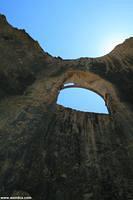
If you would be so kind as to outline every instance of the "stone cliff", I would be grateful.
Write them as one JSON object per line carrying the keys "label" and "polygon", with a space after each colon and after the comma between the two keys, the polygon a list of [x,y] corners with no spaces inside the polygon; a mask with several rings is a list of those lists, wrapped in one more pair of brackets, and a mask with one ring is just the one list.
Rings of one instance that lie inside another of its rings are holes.
{"label": "stone cliff", "polygon": [[[14,28],[8,23],[3,15],[0,15],[0,196],[30,196],[35,200],[133,200],[133,38],[127,39],[124,43],[119,45],[111,52],[107,55],[97,58],[81,58],[73,60],[64,60],[59,57],[53,57],[42,50],[37,41],[34,41],[25,31]],[[56,102],[59,92],[63,85],[69,82],[73,82],[81,87],[90,89],[100,94],[104,99],[110,112],[110,115],[80,112],[57,105]]]}

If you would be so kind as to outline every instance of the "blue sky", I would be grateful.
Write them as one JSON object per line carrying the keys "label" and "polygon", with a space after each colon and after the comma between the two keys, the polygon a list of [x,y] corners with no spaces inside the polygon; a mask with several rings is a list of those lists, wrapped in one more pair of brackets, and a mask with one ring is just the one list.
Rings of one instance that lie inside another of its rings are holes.
{"label": "blue sky", "polygon": [[85,112],[105,113],[108,114],[108,110],[102,97],[95,93],[89,90],[81,88],[69,88],[61,90],[59,94],[57,103],[60,105],[78,110],[81,110]]}
{"label": "blue sky", "polygon": [[64,58],[92,57],[96,57],[104,55],[110,51],[115,45],[121,42],[125,39],[133,35],[133,0],[22,0],[0,0],[0,12],[6,15],[9,22],[13,25],[19,28],[25,29],[34,39],[38,41],[43,49],[48,52],[54,56],[60,56]]}
{"label": "blue sky", "polygon": [[[133,36],[133,0],[0,0],[0,13],[5,14],[9,22],[14,26],[26,30],[34,39],[38,41],[43,49],[49,53],[54,56],[59,56],[65,59],[73,58],[86,57],[97,57],[102,56],[110,52],[113,48],[113,47],[122,42],[127,38]],[[81,102],[82,100],[82,89],[79,94],[78,100]],[[73,93],[69,93],[69,96],[73,95]],[[94,97],[93,101],[97,100]],[[68,102],[69,98],[66,97]]]}

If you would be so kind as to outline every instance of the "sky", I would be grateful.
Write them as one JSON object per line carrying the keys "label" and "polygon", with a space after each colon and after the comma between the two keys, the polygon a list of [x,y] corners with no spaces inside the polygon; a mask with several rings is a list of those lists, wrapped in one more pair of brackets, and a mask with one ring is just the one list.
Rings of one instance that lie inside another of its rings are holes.
{"label": "sky", "polygon": [[[25,29],[27,33],[29,33],[31,37],[39,42],[41,47],[47,52],[54,56],[59,56],[65,59],[73,59],[81,57],[99,57],[104,55],[108,53],[118,44],[123,42],[127,38],[133,36],[133,0],[0,0],[0,13],[6,15],[8,22],[14,26],[21,29]],[[83,96],[80,92],[78,96]]]}
{"label": "sky", "polygon": [[[81,88],[69,88],[65,89],[62,89],[59,94],[57,103],[60,105],[78,110],[85,111],[83,112],[88,112],[103,113],[108,114],[108,110],[102,97],[97,94],[96,93],[91,91],[87,89]],[[79,93],[83,95],[80,95],[80,101],[79,98]],[[94,100],[95,98],[95,102]]]}
{"label": "sky", "polygon": [[66,59],[72,58],[87,57],[97,57],[102,56],[108,53],[117,44],[123,42],[127,38],[133,36],[133,0],[0,0],[0,13],[5,14],[9,22],[14,26],[26,30],[34,39],[38,41],[43,49],[49,53],[54,56],[59,56]]}

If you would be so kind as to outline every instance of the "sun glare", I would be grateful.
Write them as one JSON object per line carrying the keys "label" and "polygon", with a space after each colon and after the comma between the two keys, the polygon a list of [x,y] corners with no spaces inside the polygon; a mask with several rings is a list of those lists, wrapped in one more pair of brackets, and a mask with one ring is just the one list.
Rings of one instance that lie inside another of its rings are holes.
{"label": "sun glare", "polygon": [[124,42],[126,38],[127,37],[121,37],[115,38],[111,37],[113,38],[107,39],[103,42],[102,47],[103,55],[105,55],[109,53],[118,45]]}

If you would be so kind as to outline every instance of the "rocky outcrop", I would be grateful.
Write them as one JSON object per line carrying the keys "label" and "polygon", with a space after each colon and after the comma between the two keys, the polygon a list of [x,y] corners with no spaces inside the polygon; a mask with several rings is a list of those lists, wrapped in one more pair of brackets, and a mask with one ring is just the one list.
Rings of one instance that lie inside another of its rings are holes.
{"label": "rocky outcrop", "polygon": [[[0,18],[0,196],[24,196],[31,197],[36,200],[129,200],[133,199],[133,78],[133,38],[127,39],[124,43],[119,45],[111,52],[107,55],[99,58],[81,58],[73,60],[64,60],[59,57],[56,58],[43,51],[37,42],[32,39],[24,30],[19,30],[8,24],[5,17],[1,15]],[[56,101],[60,90],[66,82],[74,82],[77,86],[90,89],[100,94],[104,99],[111,114],[109,115],[82,112],[62,107],[56,104]]]}

